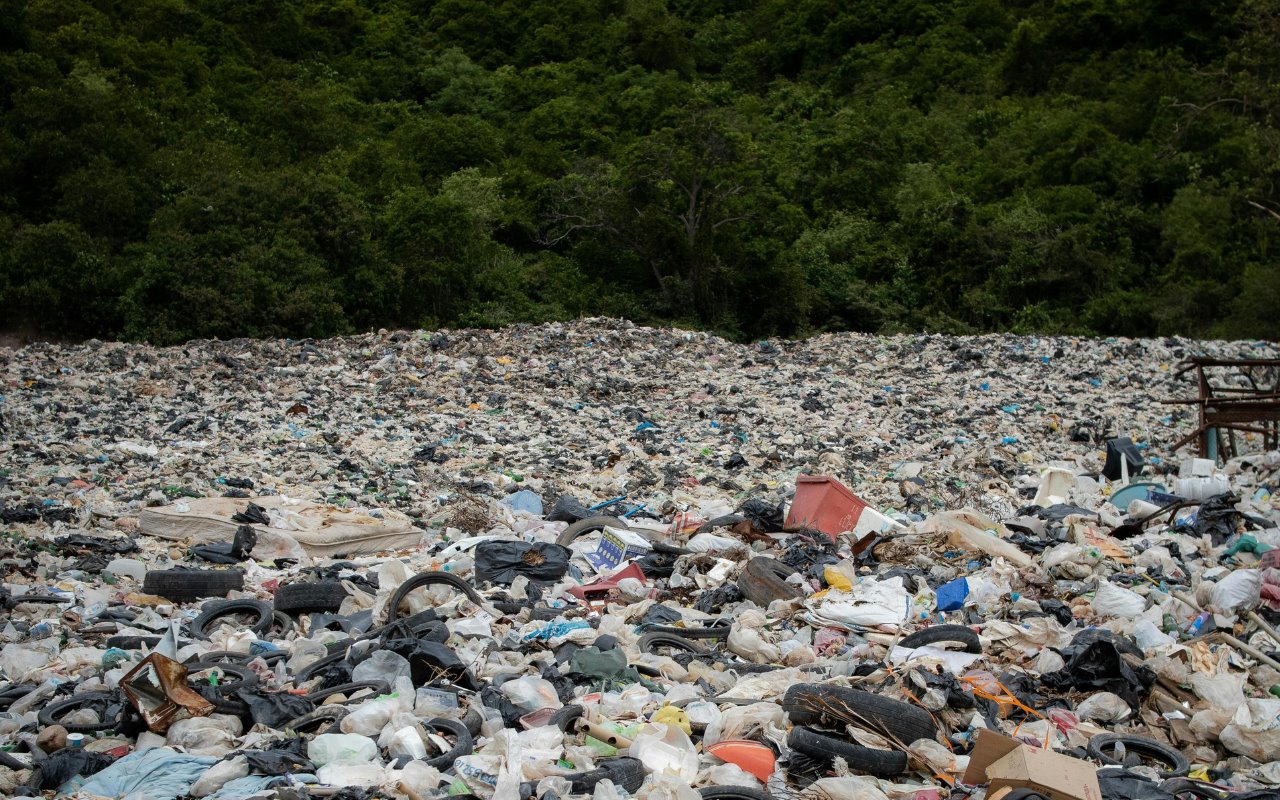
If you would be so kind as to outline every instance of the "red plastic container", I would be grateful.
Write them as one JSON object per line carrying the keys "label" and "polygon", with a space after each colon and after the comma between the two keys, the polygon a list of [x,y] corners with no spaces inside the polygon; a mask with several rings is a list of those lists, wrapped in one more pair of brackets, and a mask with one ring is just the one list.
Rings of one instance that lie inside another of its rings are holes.
{"label": "red plastic container", "polygon": [[795,496],[788,511],[786,522],[787,528],[802,527],[820,530],[833,538],[840,533],[853,530],[862,512],[869,505],[840,482],[828,476],[799,475],[797,479]]}

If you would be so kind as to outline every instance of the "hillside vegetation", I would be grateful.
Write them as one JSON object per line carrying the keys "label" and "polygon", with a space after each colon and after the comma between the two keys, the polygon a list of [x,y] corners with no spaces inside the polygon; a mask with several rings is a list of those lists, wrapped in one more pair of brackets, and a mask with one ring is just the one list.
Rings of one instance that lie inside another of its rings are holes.
{"label": "hillside vegetation", "polygon": [[738,337],[844,330],[1280,336],[1280,0],[1040,0],[756,0],[520,0],[2,0],[0,17],[0,315],[9,325],[57,335],[180,341],[193,337],[323,336],[383,326],[492,325],[599,314],[704,327]]}

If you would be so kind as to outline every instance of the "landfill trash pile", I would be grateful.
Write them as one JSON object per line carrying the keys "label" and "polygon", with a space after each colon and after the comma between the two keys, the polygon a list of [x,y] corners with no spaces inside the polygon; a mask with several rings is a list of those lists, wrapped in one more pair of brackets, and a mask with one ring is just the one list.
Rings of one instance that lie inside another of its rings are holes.
{"label": "landfill trash pile", "polygon": [[1174,367],[1187,356],[1276,358],[1267,343],[983,337],[833,335],[739,346],[706,334],[587,320],[492,331],[391,332],[324,341],[196,341],[175,349],[103,343],[0,349],[0,604],[0,795],[132,798],[486,798],[914,800],[967,797],[1001,800],[1252,800],[1280,797],[1280,453],[1259,447],[1224,463],[1166,449],[1195,426],[1191,411],[1159,401],[1188,394]]}

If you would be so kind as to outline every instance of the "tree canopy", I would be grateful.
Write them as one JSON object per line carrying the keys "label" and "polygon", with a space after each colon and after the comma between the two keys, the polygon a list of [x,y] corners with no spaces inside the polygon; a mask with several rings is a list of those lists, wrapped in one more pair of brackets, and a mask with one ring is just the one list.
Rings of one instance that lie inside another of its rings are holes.
{"label": "tree canopy", "polygon": [[1280,0],[1128,0],[752,0],[278,0],[5,0],[0,25],[0,313],[10,326],[50,335],[120,337],[170,343],[201,336],[325,336],[374,327],[502,324],[600,314],[704,327],[732,336],[802,335],[821,330],[1061,333],[1270,337],[1280,336],[1280,260],[1270,241],[1280,237]]}

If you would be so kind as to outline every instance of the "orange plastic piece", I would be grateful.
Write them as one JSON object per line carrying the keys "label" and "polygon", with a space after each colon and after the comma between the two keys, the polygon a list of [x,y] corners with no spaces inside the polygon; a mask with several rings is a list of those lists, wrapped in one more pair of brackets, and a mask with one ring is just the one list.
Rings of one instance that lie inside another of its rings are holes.
{"label": "orange plastic piece", "polygon": [[869,505],[837,480],[827,476],[799,475],[797,479],[795,496],[788,511],[785,527],[792,529],[803,527],[822,531],[833,538],[842,532],[853,530],[863,510]]}
{"label": "orange plastic piece", "polygon": [[747,740],[723,740],[706,747],[706,751],[726,762],[735,764],[765,784],[775,769],[776,757],[772,749],[758,742]]}

